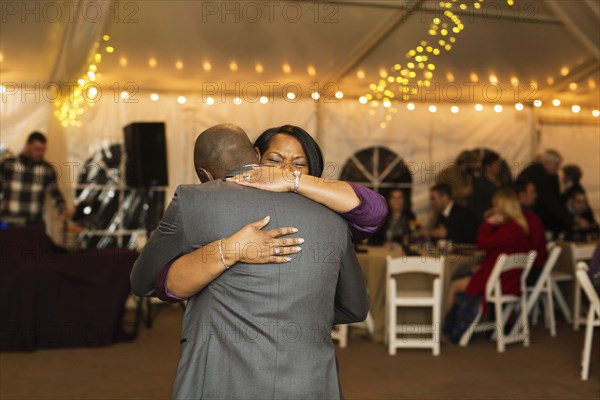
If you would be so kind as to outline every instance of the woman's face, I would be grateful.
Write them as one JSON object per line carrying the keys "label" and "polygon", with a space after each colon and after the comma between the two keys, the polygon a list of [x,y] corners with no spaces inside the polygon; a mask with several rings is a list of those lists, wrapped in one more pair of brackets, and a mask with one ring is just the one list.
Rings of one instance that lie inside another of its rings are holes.
{"label": "woman's face", "polygon": [[273,137],[269,146],[266,150],[264,154],[260,155],[260,162],[262,165],[271,166],[287,167],[291,166],[301,170],[303,174],[308,174],[309,172],[307,159],[300,142],[291,136],[284,134],[278,134]]}
{"label": "woman's face", "polygon": [[404,197],[403,192],[398,190],[394,190],[390,195],[388,202],[390,210],[397,213],[402,211],[404,207]]}

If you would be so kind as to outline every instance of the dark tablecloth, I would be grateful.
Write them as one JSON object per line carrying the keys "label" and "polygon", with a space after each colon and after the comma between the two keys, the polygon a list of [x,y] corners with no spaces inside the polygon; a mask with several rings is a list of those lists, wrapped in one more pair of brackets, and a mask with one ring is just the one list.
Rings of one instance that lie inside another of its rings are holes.
{"label": "dark tablecloth", "polygon": [[0,231],[0,311],[2,316],[0,322],[0,351],[30,351],[43,348],[103,346],[120,341],[127,337],[122,328],[125,302],[130,292],[129,274],[138,253],[122,249],[114,249],[67,252],[55,246],[42,230],[31,228],[15,228]]}

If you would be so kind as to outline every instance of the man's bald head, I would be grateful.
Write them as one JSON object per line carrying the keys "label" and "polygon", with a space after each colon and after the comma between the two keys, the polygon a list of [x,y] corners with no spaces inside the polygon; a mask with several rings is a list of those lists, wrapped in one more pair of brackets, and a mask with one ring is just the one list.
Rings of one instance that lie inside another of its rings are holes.
{"label": "man's bald head", "polygon": [[207,129],[198,136],[195,143],[194,154],[194,161],[196,172],[202,182],[207,179],[202,176],[201,169],[208,171],[215,179],[222,179],[227,172],[248,164],[257,163],[257,156],[247,135],[239,126],[231,124],[220,124]]}

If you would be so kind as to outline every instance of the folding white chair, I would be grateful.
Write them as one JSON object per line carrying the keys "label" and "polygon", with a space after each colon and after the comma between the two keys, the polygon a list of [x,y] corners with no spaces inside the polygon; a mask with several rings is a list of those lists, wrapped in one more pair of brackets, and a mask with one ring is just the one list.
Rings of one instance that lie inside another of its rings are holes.
{"label": "folding white chair", "polygon": [[[483,311],[481,305],[477,315],[471,326],[463,335],[459,343],[463,347],[467,345],[473,333],[490,330],[495,330],[495,338],[497,342],[497,352],[504,352],[506,344],[522,341],[525,347],[529,346],[529,328],[527,308],[526,283],[526,278],[537,255],[535,250],[528,253],[502,254],[497,259],[486,285],[485,294],[487,302],[494,304],[495,316],[495,325],[493,322],[479,323]],[[503,294],[501,284],[501,274],[514,269],[522,269],[520,282],[521,296]],[[519,319],[514,323],[518,326],[509,337],[505,337],[504,330],[505,325],[516,305],[519,305]],[[503,309],[504,304],[508,306]]]}
{"label": "folding white chair", "polygon": [[348,339],[348,325],[346,324],[342,324],[340,325],[335,325],[333,330],[331,334],[332,338],[332,340],[337,340],[340,348],[345,348],[347,347]]}
{"label": "folding white chair", "polygon": [[578,282],[590,301],[590,305],[587,316],[586,325],[586,330],[582,358],[581,380],[588,380],[593,334],[593,328],[600,325],[600,300],[587,273],[588,268],[585,262],[579,262],[577,265],[576,277]]}
{"label": "folding white chair", "polygon": [[570,282],[574,280],[572,274],[563,271],[559,271],[553,270],[551,276],[551,280],[553,295],[557,302],[557,304],[567,323],[571,324],[573,320],[569,306],[562,293],[558,284],[565,282]]}
{"label": "folding white chair", "polygon": [[[386,278],[387,285],[386,296],[386,331],[388,343],[388,355],[396,355],[396,348],[431,348],[434,355],[440,355],[441,310],[442,300],[442,281],[444,265],[444,257],[436,258],[410,257],[392,258],[388,255]],[[435,276],[431,290],[398,290],[395,276],[406,273],[423,273]],[[432,324],[397,324],[397,309],[404,307],[432,307]],[[407,338],[406,336],[415,334],[422,337],[416,338]],[[404,335],[398,339],[398,334]],[[430,337],[424,336],[431,333]]]}
{"label": "folding white chair", "polygon": [[[574,273],[577,273],[576,266],[579,261],[589,261],[592,257],[597,244],[593,243],[583,245],[571,244],[571,250],[573,263]],[[573,318],[573,329],[578,330],[580,325],[585,323],[585,317],[581,317],[581,287],[579,281],[575,279],[574,286]]]}
{"label": "folding white chair", "polygon": [[[556,336],[556,329],[553,298],[553,286],[551,276],[552,272],[561,253],[562,249],[561,247],[554,245],[549,248],[550,251],[541,273],[535,285],[527,287],[528,298],[527,299],[527,309],[528,315],[533,313],[532,319],[532,323],[537,323],[537,316],[539,312],[539,305],[540,301],[543,303],[545,319],[545,326],[550,329],[551,337]],[[543,292],[545,297],[540,297]]]}
{"label": "folding white chair", "polygon": [[[561,271],[553,270],[550,277],[551,281],[553,295],[558,307],[566,321],[570,324],[572,323],[572,319],[571,312],[569,306],[562,293],[558,284],[562,282],[569,282],[573,281],[573,275],[569,273]],[[547,245],[548,252],[555,246],[557,246],[555,242],[549,241]],[[550,231],[550,238],[552,238],[552,234]]]}
{"label": "folding white chair", "polygon": [[332,333],[332,339],[338,341],[340,348],[346,348],[348,343],[348,336],[349,326],[359,328],[366,329],[370,335],[373,335],[374,329],[374,322],[369,311],[365,320],[366,321],[350,324],[346,324],[336,325]]}

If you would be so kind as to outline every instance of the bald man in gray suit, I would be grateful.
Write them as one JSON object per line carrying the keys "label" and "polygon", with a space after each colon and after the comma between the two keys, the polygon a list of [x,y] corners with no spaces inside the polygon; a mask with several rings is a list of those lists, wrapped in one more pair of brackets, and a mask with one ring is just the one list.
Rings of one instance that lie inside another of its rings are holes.
{"label": "bald man in gray suit", "polygon": [[[180,271],[180,283],[192,287],[182,324],[181,351],[173,393],[174,399],[342,399],[334,350],[330,334],[333,324],[347,324],[364,320],[368,311],[367,296],[363,276],[354,251],[346,221],[329,209],[295,193],[275,193],[237,185],[223,180],[256,163],[257,159],[247,135],[240,128],[230,125],[218,125],[202,133],[196,143],[196,164],[196,169],[215,179],[200,185],[180,185],[158,228],[149,240],[134,266],[131,277],[133,292],[140,296],[154,296],[157,274],[173,260],[189,260]],[[301,252],[293,256],[291,262],[263,264],[238,262],[230,268],[223,249],[213,256],[224,262],[222,270],[205,285],[194,286],[194,281],[202,272],[202,267],[192,258],[209,247],[217,249],[221,238],[229,238],[242,227],[265,216],[272,216],[266,228],[294,226],[305,240]]]}

